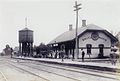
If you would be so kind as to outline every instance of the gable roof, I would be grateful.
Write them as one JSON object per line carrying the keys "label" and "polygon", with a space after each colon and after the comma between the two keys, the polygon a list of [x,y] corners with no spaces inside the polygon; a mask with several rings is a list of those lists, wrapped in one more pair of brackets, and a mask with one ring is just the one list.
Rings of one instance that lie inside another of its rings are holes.
{"label": "gable roof", "polygon": [[31,30],[26,27],[26,28],[23,29],[18,32],[27,31],[33,31]]}
{"label": "gable roof", "polygon": [[[51,44],[62,42],[73,40],[75,39],[75,29],[69,31],[67,31],[63,33],[48,43]],[[84,32],[88,30],[95,30],[102,31],[108,35],[108,36],[112,38],[116,41],[118,40],[110,33],[104,29],[100,27],[93,24],[89,24],[84,27],[82,27],[78,28],[78,36],[82,34]]]}

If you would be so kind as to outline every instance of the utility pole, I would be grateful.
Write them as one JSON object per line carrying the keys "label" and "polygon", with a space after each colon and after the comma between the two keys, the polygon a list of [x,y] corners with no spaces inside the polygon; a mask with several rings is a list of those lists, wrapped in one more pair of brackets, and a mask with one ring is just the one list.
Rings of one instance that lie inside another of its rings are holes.
{"label": "utility pole", "polygon": [[77,59],[79,54],[79,50],[78,46],[79,48],[78,41],[78,11],[82,8],[78,6],[81,6],[83,4],[77,4],[77,1],[75,1],[75,7],[74,5],[75,10],[73,11],[76,11],[76,32],[75,37],[76,35],[75,42],[76,40],[75,51],[75,59]]}

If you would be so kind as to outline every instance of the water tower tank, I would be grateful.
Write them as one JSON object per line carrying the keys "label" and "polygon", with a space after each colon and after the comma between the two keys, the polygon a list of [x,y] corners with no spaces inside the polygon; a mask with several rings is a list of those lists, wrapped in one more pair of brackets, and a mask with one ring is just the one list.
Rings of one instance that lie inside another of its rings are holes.
{"label": "water tower tank", "polygon": [[25,29],[19,31],[19,43],[30,42],[28,43],[33,43],[33,31],[28,29],[29,28],[25,28]]}

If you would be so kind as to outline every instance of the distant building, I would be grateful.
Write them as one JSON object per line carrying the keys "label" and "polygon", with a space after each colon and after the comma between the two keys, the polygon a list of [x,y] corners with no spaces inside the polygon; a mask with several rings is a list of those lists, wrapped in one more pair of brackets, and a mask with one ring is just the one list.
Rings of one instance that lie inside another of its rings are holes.
{"label": "distant building", "polygon": [[[82,27],[78,28],[78,39],[79,47],[79,51],[82,49],[85,51],[85,58],[89,58],[89,55],[87,54],[91,54],[91,58],[99,58],[97,57],[101,58],[109,56],[111,50],[111,46],[114,46],[118,40],[117,39],[116,37],[115,37],[110,33],[106,30],[96,25],[92,24],[90,24],[86,25],[86,21],[84,19],[82,22]],[[71,58],[71,55],[74,59],[75,49],[75,29],[72,29],[71,25],[70,24],[69,31],[67,31],[63,33],[51,41],[50,41],[48,45],[52,47],[56,52],[60,50],[61,48],[61,46],[65,46],[65,51],[66,55],[65,56],[69,58]],[[81,52],[79,52],[79,56],[80,59],[81,57]]]}

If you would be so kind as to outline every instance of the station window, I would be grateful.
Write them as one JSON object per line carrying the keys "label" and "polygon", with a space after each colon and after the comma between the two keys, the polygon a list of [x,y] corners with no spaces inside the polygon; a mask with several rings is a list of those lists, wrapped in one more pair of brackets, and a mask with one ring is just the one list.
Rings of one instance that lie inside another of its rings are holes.
{"label": "station window", "polygon": [[87,49],[87,54],[91,54],[91,50],[92,46],[91,44],[88,44],[86,45]]}

